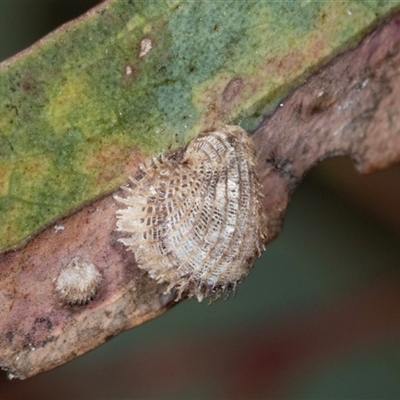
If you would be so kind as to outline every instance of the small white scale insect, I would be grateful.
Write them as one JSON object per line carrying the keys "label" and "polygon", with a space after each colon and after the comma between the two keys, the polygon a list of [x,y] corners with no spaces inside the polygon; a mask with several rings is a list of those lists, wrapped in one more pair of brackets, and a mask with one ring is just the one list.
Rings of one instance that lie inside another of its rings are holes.
{"label": "small white scale insect", "polygon": [[80,257],[74,257],[61,271],[56,281],[56,291],[60,299],[64,302],[70,305],[83,305],[89,302],[95,295],[99,287],[102,277],[96,266]]}
{"label": "small white scale insect", "polygon": [[179,152],[170,157],[155,159],[140,168],[136,177],[132,177],[130,185],[125,187],[126,197],[115,197],[126,206],[117,211],[117,230],[127,234],[120,241],[133,252],[139,267],[147,271],[154,280],[168,283],[168,290],[177,289],[177,300],[182,296],[195,297],[200,301],[205,297],[216,298],[235,289],[248,273],[255,260],[260,254],[267,236],[266,215],[262,203],[261,187],[255,171],[256,153],[253,142],[247,133],[238,126],[222,125],[210,132],[204,132],[191,141],[184,152]]}

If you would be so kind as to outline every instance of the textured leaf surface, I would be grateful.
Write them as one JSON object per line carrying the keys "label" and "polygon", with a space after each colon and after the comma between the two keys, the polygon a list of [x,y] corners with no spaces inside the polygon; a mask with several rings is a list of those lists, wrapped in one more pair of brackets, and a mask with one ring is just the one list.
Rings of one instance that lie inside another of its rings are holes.
{"label": "textured leaf surface", "polygon": [[45,225],[96,197],[111,191],[126,180],[133,165],[143,158],[184,144],[202,130],[218,122],[237,123],[250,130],[255,128],[264,114],[270,112],[281,98],[323,60],[358,42],[365,32],[398,7],[400,1],[350,1],[336,2],[314,1],[255,2],[223,1],[214,2],[152,1],[144,2],[110,1],[91,11],[83,18],[56,31],[25,52],[0,65],[0,249],[13,247]]}

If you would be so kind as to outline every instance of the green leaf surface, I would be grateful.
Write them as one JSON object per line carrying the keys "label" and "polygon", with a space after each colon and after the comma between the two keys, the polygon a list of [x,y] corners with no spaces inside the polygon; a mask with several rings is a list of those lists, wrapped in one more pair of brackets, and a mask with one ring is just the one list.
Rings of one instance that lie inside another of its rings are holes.
{"label": "green leaf surface", "polygon": [[386,17],[399,9],[400,1],[239,1],[171,1],[109,1],[94,9],[85,16],[51,34],[25,52],[0,65],[0,250],[16,246],[42,227],[92,199],[111,191],[126,180],[133,165],[143,158],[184,145],[199,132],[217,122],[236,123],[248,130],[254,129],[266,113],[270,112],[286,94],[322,63],[339,52],[357,44],[363,36]]}

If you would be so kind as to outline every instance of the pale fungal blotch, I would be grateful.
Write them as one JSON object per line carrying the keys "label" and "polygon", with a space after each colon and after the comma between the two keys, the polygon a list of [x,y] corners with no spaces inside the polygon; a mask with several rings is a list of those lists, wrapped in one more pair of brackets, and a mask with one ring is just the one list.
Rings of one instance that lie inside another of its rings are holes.
{"label": "pale fungal blotch", "polygon": [[253,142],[241,127],[224,125],[211,132],[203,133],[191,141],[184,152],[179,152],[167,158],[154,159],[145,166],[141,166],[138,176],[131,178],[130,186],[125,187],[127,197],[115,197],[127,206],[117,211],[117,229],[127,234],[120,241],[134,253],[139,267],[147,271],[152,278],[169,284],[167,290],[176,289],[178,293],[177,300],[182,296],[195,297],[200,301],[207,296],[214,299],[235,289],[247,274],[263,248],[267,233],[265,212],[262,203],[261,189],[255,170],[256,153]]}
{"label": "pale fungal blotch", "polygon": [[60,299],[64,302],[70,305],[83,305],[93,299],[99,287],[102,277],[95,265],[86,261],[80,257],[75,257],[62,269],[56,281],[56,291]]}
{"label": "pale fungal blotch", "polygon": [[132,76],[133,72],[133,68],[129,65],[128,64],[125,68],[125,73],[127,77]]}
{"label": "pale fungal blotch", "polygon": [[149,53],[152,48],[152,42],[150,38],[143,38],[140,44],[140,51],[139,56],[140,58],[144,57],[147,53]]}

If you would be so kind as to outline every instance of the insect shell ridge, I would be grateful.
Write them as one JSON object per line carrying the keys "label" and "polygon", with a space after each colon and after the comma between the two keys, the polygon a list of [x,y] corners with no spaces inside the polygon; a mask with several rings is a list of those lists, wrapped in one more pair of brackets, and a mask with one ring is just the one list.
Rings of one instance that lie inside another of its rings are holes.
{"label": "insect shell ridge", "polygon": [[160,158],[151,161],[141,168],[137,178],[131,178],[132,184],[125,192],[126,197],[115,197],[125,206],[117,211],[117,229],[126,235],[119,240],[133,253],[140,269],[145,269],[154,280],[168,283],[167,291],[176,290],[178,299],[182,297],[196,297],[200,302],[205,297],[216,299],[235,290],[238,284],[247,276],[254,261],[259,255],[267,235],[265,210],[262,205],[261,187],[255,171],[256,153],[252,139],[242,128],[235,126],[219,125],[215,130],[203,133],[189,143],[185,150],[176,157]]}
{"label": "insect shell ridge", "polygon": [[235,296],[239,282],[235,282],[224,285],[211,285],[206,283],[192,282],[188,285],[187,279],[183,278],[186,280],[179,283],[172,283],[166,288],[165,294],[168,294],[171,290],[175,290],[176,294],[175,300],[177,301],[183,298],[189,298],[196,297],[199,302],[202,302],[206,297],[210,304],[214,301],[223,298],[225,301],[231,295]]}

